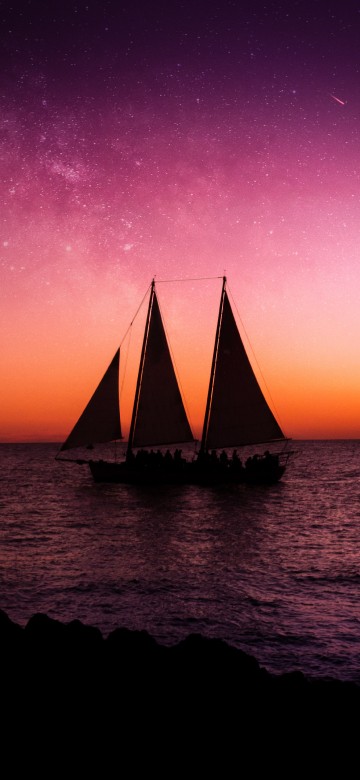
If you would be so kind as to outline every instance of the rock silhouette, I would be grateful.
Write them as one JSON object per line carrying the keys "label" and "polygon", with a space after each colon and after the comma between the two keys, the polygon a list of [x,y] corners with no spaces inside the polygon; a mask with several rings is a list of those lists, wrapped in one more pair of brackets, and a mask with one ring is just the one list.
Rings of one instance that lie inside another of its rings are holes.
{"label": "rock silhouette", "polygon": [[34,614],[23,629],[0,610],[1,700],[5,726],[2,731],[3,745],[13,745],[10,759],[18,764],[22,753],[28,772],[31,754],[37,773],[41,766],[46,774],[60,768],[67,775],[69,767],[80,776],[93,775],[96,766],[100,776],[136,776],[136,770],[148,773],[151,767],[156,776],[207,776],[232,777],[234,773],[246,778],[257,777],[255,770],[283,772],[289,778],[289,766],[306,772],[309,766],[332,767],[335,753],[343,763],[357,758],[360,688],[355,684],[331,680],[309,680],[300,672],[272,675],[251,656],[221,640],[193,634],[171,647],[162,646],[147,632],[117,628],[105,639],[98,629],[75,620],[66,624],[42,614]]}
{"label": "rock silhouette", "polygon": [[273,698],[294,707],[300,704],[310,706],[331,702],[339,707],[360,706],[360,687],[354,683],[343,682],[333,679],[308,679],[300,671],[275,676],[259,665],[255,658],[219,639],[210,639],[195,633],[171,647],[161,645],[146,631],[133,631],[120,627],[104,638],[98,628],[86,625],[76,619],[66,624],[42,614],[34,614],[23,629],[0,610],[0,644],[2,656],[6,661],[7,674],[13,674],[14,684],[21,679],[24,685],[32,685],[39,690],[50,683],[55,689],[59,684],[64,685],[71,699],[72,683],[76,689],[82,684],[105,692],[119,688],[123,699],[130,682],[141,691],[156,689],[157,698],[163,694],[166,698],[187,695],[189,702],[197,700],[199,708],[211,692],[228,707],[230,701],[237,705],[239,701],[258,699],[269,704]]}

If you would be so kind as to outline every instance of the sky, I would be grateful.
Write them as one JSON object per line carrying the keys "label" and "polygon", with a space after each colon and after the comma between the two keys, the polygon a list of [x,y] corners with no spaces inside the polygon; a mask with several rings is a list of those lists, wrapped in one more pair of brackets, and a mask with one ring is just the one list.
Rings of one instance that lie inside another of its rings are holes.
{"label": "sky", "polygon": [[[56,1],[26,0],[0,5],[0,160],[0,441],[64,440],[86,404],[111,359],[152,280],[227,276],[233,303],[245,329],[258,374],[285,433],[292,438],[360,438],[360,269],[359,246],[360,210],[360,6],[355,2],[249,2],[201,2]],[[158,285],[158,295],[194,433],[201,429],[221,285],[220,278],[206,281]],[[131,408],[131,379],[122,401],[125,418]],[[129,371],[136,372],[136,357],[129,358]],[[128,352],[120,355],[123,373]]]}

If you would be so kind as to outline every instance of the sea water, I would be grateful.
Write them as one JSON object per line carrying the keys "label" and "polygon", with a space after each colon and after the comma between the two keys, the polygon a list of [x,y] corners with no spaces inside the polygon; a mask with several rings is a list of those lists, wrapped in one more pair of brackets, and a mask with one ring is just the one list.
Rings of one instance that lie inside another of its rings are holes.
{"label": "sea water", "polygon": [[360,682],[360,440],[294,442],[296,452],[280,484],[264,487],[240,485],[215,488],[192,486],[154,488],[93,483],[88,467],[55,462],[56,444],[2,444],[0,450],[0,607],[15,621],[23,625],[38,611],[65,622],[75,619],[99,627],[104,636],[119,626],[148,631],[161,643],[172,645],[193,632],[222,639],[255,656],[262,666],[275,673],[300,670],[310,677],[332,677]]}

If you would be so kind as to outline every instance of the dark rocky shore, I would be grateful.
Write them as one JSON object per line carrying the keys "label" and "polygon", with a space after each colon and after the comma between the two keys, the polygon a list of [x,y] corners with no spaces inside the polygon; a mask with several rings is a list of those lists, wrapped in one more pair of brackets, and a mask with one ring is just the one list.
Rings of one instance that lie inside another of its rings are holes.
{"label": "dark rocky shore", "polygon": [[0,610],[0,643],[2,663],[2,704],[18,732],[20,720],[23,728],[33,727],[34,712],[37,716],[37,729],[41,732],[60,717],[70,730],[84,729],[98,740],[100,732],[121,734],[123,743],[136,734],[139,741],[165,739],[183,752],[189,740],[207,739],[207,761],[211,760],[208,750],[217,745],[221,734],[231,751],[241,744],[241,751],[249,752],[249,741],[255,736],[273,742],[286,733],[288,742],[309,745],[309,737],[319,749],[319,731],[325,730],[327,740],[339,741],[340,729],[350,741],[354,727],[358,733],[360,705],[360,686],[334,680],[309,680],[300,671],[274,677],[259,665],[256,659],[220,640],[191,635],[173,647],[160,646],[146,631],[136,632],[119,627],[105,639],[99,630],[76,621],[65,624],[41,614],[34,615],[23,629]]}
{"label": "dark rocky shore", "polygon": [[131,631],[125,628],[116,629],[105,639],[98,628],[85,625],[76,620],[66,624],[42,614],[35,614],[23,628],[9,619],[6,613],[0,610],[0,642],[2,654],[13,668],[21,659],[21,669],[26,669],[27,664],[35,664],[41,682],[42,670],[47,673],[51,669],[52,683],[56,688],[57,676],[65,671],[83,678],[85,670],[91,671],[91,684],[99,684],[105,678],[114,685],[121,685],[133,675],[145,684],[157,677],[157,683],[176,686],[176,682],[181,680],[180,694],[186,681],[191,682],[192,697],[196,698],[196,690],[203,685],[216,690],[217,694],[232,696],[257,695],[265,700],[274,696],[282,700],[290,699],[312,703],[336,700],[340,705],[351,702],[360,703],[360,687],[353,683],[343,682],[332,679],[309,680],[300,672],[287,673],[279,676],[272,675],[259,665],[255,658],[219,639],[209,639],[197,634],[189,635],[186,639],[171,647],[160,645],[147,631]]}

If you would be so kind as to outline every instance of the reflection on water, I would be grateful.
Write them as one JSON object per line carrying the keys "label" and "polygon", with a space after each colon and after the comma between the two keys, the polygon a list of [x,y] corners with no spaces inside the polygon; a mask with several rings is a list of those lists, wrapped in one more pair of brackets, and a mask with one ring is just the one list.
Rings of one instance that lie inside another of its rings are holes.
{"label": "reflection on water", "polygon": [[149,630],[161,642],[172,643],[194,631],[224,639],[254,655],[271,671],[298,669],[316,675],[325,674],[360,681],[358,665],[360,616],[358,589],[360,582],[360,442],[303,442],[296,444],[297,455],[282,482],[272,487],[231,486],[216,489],[188,486],[155,488],[94,484],[86,467],[54,463],[54,445],[0,445],[1,471],[1,608],[23,625],[36,610],[64,620],[76,618],[98,626],[106,634],[117,626]]}

